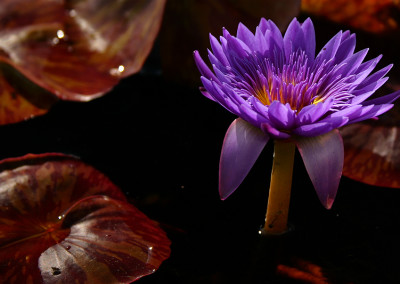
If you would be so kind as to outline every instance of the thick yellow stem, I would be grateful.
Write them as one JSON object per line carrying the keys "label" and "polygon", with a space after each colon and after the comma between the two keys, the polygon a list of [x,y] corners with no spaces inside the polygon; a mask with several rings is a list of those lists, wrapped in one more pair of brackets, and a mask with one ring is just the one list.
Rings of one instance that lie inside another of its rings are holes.
{"label": "thick yellow stem", "polygon": [[291,190],[294,158],[295,148],[295,144],[291,142],[275,140],[274,156],[271,177],[268,201],[267,207],[266,220],[264,228],[264,233],[269,234],[281,234],[287,231],[287,224],[289,207]]}

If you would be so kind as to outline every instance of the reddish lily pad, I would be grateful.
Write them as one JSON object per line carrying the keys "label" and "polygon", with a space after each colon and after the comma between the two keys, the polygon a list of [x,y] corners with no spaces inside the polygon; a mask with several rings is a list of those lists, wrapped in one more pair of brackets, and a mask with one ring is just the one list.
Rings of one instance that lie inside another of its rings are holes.
{"label": "reddish lily pad", "polygon": [[[0,5],[0,62],[10,65],[28,79],[50,93],[63,100],[86,101],[96,98],[106,93],[123,78],[139,71],[148,55],[152,47],[161,23],[165,0],[131,1],[127,0],[115,1],[89,0],[39,0],[35,1],[25,0],[3,0]],[[28,100],[31,104],[32,113],[28,112],[26,107],[21,110],[18,105],[25,105],[24,95],[10,87],[7,83],[0,81],[0,114],[13,112],[15,118],[11,119],[4,115],[0,115],[0,124],[22,121],[30,116],[44,113],[45,109]],[[13,102],[8,105],[9,99],[2,100],[13,96]]]}
{"label": "reddish lily pad", "polygon": [[173,81],[184,82],[188,84],[200,84],[200,76],[193,59],[192,54],[194,50],[199,50],[202,54],[206,55],[206,49],[210,47],[209,40],[209,32],[217,37],[222,34],[222,28],[224,27],[230,31],[236,30],[240,21],[252,30],[257,26],[262,16],[273,20],[283,31],[289,23],[300,11],[300,0],[222,0],[218,1],[208,0],[188,0],[184,1],[178,0],[169,0],[166,5],[164,21],[160,33],[160,41],[162,66],[165,77]]}
{"label": "reddish lily pad", "polygon": [[302,0],[301,7],[302,11],[322,17],[337,23],[344,24],[352,27],[358,29],[374,33],[379,33],[391,31],[399,28],[399,21],[395,15],[400,9],[400,5],[399,1],[389,0],[310,0]]}
{"label": "reddish lily pad", "polygon": [[341,133],[343,137],[345,149],[345,157],[343,174],[348,177],[371,185],[395,188],[400,188],[400,128],[395,126],[375,126],[363,123],[350,125],[342,129]]}
{"label": "reddish lily pad", "polygon": [[128,203],[120,190],[105,176],[91,167],[72,157],[59,154],[46,154],[42,155],[28,155],[23,157],[3,160],[0,165],[0,279],[7,283],[129,283],[143,276],[154,272],[169,255],[170,242],[162,230],[135,207]]}
{"label": "reddish lily pad", "polygon": [[291,261],[290,265],[282,264],[277,264],[277,274],[287,281],[295,281],[299,283],[322,284],[328,284],[330,283],[326,276],[325,276],[323,272],[323,268],[318,265],[306,260],[299,258],[294,257]]}

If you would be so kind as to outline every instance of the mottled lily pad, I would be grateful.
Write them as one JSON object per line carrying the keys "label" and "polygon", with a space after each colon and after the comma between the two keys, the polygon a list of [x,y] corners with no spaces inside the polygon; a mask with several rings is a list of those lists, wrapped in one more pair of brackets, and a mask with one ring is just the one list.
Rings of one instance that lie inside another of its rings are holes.
{"label": "mottled lily pad", "polygon": [[6,159],[0,162],[0,279],[6,283],[129,283],[143,276],[154,272],[169,255],[170,242],[162,230],[135,207],[128,203],[120,190],[106,177],[98,171],[75,158],[59,154],[45,154],[41,155],[29,155],[19,158]]}
{"label": "mottled lily pad", "polygon": [[[63,100],[88,101],[103,95],[119,82],[119,80],[140,70],[152,47],[161,23],[165,0],[128,1],[76,0],[3,0],[0,5],[0,63],[14,68],[28,80],[42,88],[42,93],[50,93]],[[35,102],[42,101],[34,96],[41,96],[40,92],[33,93],[14,88],[15,84],[9,84],[3,77],[0,81],[0,124],[13,123],[44,113],[50,106],[43,107]],[[6,113],[12,113],[11,117]]]}
{"label": "mottled lily pad", "polygon": [[308,0],[303,0],[301,4],[302,11],[321,17],[325,18],[334,22],[350,26],[354,28],[374,33],[382,33],[394,30],[399,28],[399,22],[396,15],[400,9],[400,5],[399,1],[387,0]]}
{"label": "mottled lily pad", "polygon": [[400,128],[395,126],[375,126],[368,124],[359,123],[359,124],[350,125],[341,130],[345,147],[345,159],[343,173],[347,177],[372,185],[385,187],[400,188]]}

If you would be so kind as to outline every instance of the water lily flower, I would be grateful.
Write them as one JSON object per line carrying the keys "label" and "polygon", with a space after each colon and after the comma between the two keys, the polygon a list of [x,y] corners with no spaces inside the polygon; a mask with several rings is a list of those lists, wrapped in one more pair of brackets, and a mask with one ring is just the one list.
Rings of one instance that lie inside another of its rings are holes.
{"label": "water lily flower", "polygon": [[[236,36],[232,35],[225,29],[219,41],[210,34],[211,49],[208,54],[212,69],[203,61],[198,51],[194,51],[194,58],[201,75],[203,85],[200,89],[204,96],[218,103],[238,117],[229,127],[225,136],[221,152],[219,174],[219,190],[221,198],[225,199],[235,191],[251,169],[264,147],[271,138],[275,140],[275,149],[265,229],[270,229],[274,232],[280,232],[286,228],[291,185],[294,151],[297,146],[320,201],[327,209],[331,208],[336,195],[342,173],[344,156],[343,141],[337,129],[345,125],[376,117],[390,109],[393,101],[399,97],[399,92],[368,100],[375,91],[387,81],[385,76],[392,66],[387,66],[371,74],[382,56],[363,62],[369,49],[355,52],[356,36],[348,31],[339,31],[315,56],[316,42],[313,22],[308,18],[301,24],[295,17],[289,25],[284,36],[272,21],[262,18],[253,34],[244,24],[239,24]],[[280,217],[282,225],[278,225]]]}

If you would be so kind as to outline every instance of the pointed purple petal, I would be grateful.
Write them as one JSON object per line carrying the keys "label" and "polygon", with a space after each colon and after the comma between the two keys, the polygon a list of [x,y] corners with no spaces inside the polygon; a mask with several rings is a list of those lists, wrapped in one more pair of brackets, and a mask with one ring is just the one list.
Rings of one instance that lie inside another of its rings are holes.
{"label": "pointed purple petal", "polygon": [[342,32],[340,30],[334,37],[329,40],[327,44],[323,47],[317,56],[315,61],[318,64],[322,63],[325,59],[326,62],[335,57],[336,54],[340,45],[342,36]]}
{"label": "pointed purple petal", "polygon": [[[257,51],[261,54],[267,57],[267,55],[269,51],[269,45],[267,40],[266,39],[265,34],[261,31],[260,27],[257,27],[256,30],[254,38],[255,51]],[[269,58],[269,55],[268,56]]]}
{"label": "pointed purple petal", "polygon": [[380,97],[367,101],[363,102],[363,106],[374,104],[376,105],[381,104],[389,104],[393,102],[399,98],[400,96],[400,91],[397,91],[391,94]]}
{"label": "pointed purple petal", "polygon": [[302,157],[304,164],[316,191],[319,199],[325,208],[330,209],[334,201],[343,169],[344,153],[343,142],[338,130],[335,130],[320,136],[312,137],[307,138],[303,137],[296,140],[296,144]]}
{"label": "pointed purple petal", "polygon": [[269,137],[259,129],[250,124],[242,119],[238,118],[229,127],[225,136],[221,152],[219,174],[219,191],[221,199],[224,200],[233,193],[242,182],[254,164],[269,139]]}
{"label": "pointed purple petal", "polygon": [[237,38],[239,39],[247,45],[250,49],[255,50],[255,37],[253,33],[244,25],[241,23],[240,22],[238,27],[237,34]]}
{"label": "pointed purple petal", "polygon": [[193,52],[194,59],[197,66],[201,74],[205,77],[209,79],[214,81],[219,82],[219,80],[213,73],[206,64],[201,57],[198,51],[197,50]]}
{"label": "pointed purple petal", "polygon": [[353,105],[338,111],[334,112],[323,119],[329,119],[335,117],[347,117],[350,119],[354,117],[352,116],[358,116],[361,112],[362,106],[360,105]]}
{"label": "pointed purple petal", "polygon": [[[341,62],[345,59],[352,55],[355,49],[356,43],[356,38],[354,33],[350,35],[348,31],[347,31],[343,33],[342,37],[342,41],[338,50],[335,56],[335,61],[337,62]],[[349,36],[347,38],[343,39],[345,36]]]}
{"label": "pointed purple petal", "polygon": [[238,115],[239,111],[239,109],[238,104],[234,101],[231,100],[223,90],[222,92],[220,85],[213,81],[211,81],[206,78],[202,76],[200,78],[202,82],[204,87],[207,91],[208,92],[202,92],[202,94],[206,96],[208,99],[210,95],[213,101],[217,102],[229,111],[237,115]]}
{"label": "pointed purple petal", "polygon": [[297,135],[302,136],[308,137],[321,135],[331,131],[331,130],[335,129],[344,125],[350,120],[346,117],[329,117],[325,119],[311,124],[306,125],[302,125],[293,130],[292,132]]}
{"label": "pointed purple petal", "polygon": [[361,83],[359,85],[355,90],[361,90],[371,85],[373,85],[374,86],[376,82],[388,73],[391,68],[392,68],[393,64],[391,64],[377,71],[369,76]]}
{"label": "pointed purple petal", "polygon": [[264,18],[261,18],[260,22],[258,26],[262,32],[263,33],[265,33],[267,29],[270,29],[268,21]]}
{"label": "pointed purple petal", "polygon": [[319,102],[318,104],[312,104],[305,107],[301,109],[297,117],[298,122],[301,124],[308,124],[313,123],[319,119],[329,111],[333,103],[333,98],[328,98],[327,100],[323,102]]}
{"label": "pointed purple petal", "polygon": [[278,101],[275,101],[269,106],[268,111],[269,118],[274,127],[278,129],[284,129],[288,130],[292,127],[294,123],[295,115],[294,111],[291,109],[289,104],[285,105]]}
{"label": "pointed purple petal", "polygon": [[230,35],[227,35],[225,38],[227,41],[226,49],[224,51],[226,55],[229,55],[227,57],[231,64],[232,64],[234,58],[237,57],[242,58],[246,58],[251,52],[250,48],[243,42],[241,40]]}
{"label": "pointed purple petal", "polygon": [[228,65],[228,61],[224,53],[223,49],[221,45],[215,37],[211,34],[209,34],[210,43],[213,53],[218,60],[224,65]]}
{"label": "pointed purple petal", "polygon": [[353,95],[355,95],[355,97],[351,99],[350,104],[359,104],[363,102],[367,99],[379,88],[388,80],[388,77],[383,77],[385,78],[380,79],[373,83],[359,90],[353,91]]}
{"label": "pointed purple petal", "polygon": [[285,33],[283,40],[286,59],[288,59],[291,53],[296,51],[299,46],[303,48],[304,40],[304,36],[299,23],[296,18],[294,18],[289,25]]}
{"label": "pointed purple petal", "polygon": [[313,24],[310,18],[308,18],[302,23],[301,28],[303,31],[305,42],[304,41],[305,49],[306,53],[311,63],[314,60],[315,56],[316,41],[315,36],[315,32]]}
{"label": "pointed purple petal", "polygon": [[200,87],[199,89],[202,94],[207,98],[213,101],[216,101],[209,93],[204,87]]}
{"label": "pointed purple petal", "polygon": [[269,124],[267,123],[262,123],[261,126],[261,128],[264,132],[269,134],[272,138],[279,139],[287,139],[291,137],[291,135],[289,134],[278,130]]}
{"label": "pointed purple petal", "polygon": [[338,68],[336,72],[339,72],[342,76],[346,76],[350,74],[354,73],[355,70],[359,68],[362,62],[366,56],[368,52],[369,48],[367,48],[358,52],[347,58],[345,59],[347,60],[343,61],[344,64],[339,68]]}
{"label": "pointed purple petal", "polygon": [[355,117],[353,118],[355,119],[351,119],[349,123],[354,123],[373,118],[375,118],[391,109],[393,106],[393,104],[383,104],[381,105],[370,105],[366,106],[361,109],[362,111],[359,116]]}
{"label": "pointed purple petal", "polygon": [[238,115],[240,117],[247,121],[249,123],[258,128],[260,127],[260,123],[262,122],[258,113],[253,110],[253,108],[251,108],[249,104],[245,103],[239,106],[239,111],[240,111]]}

